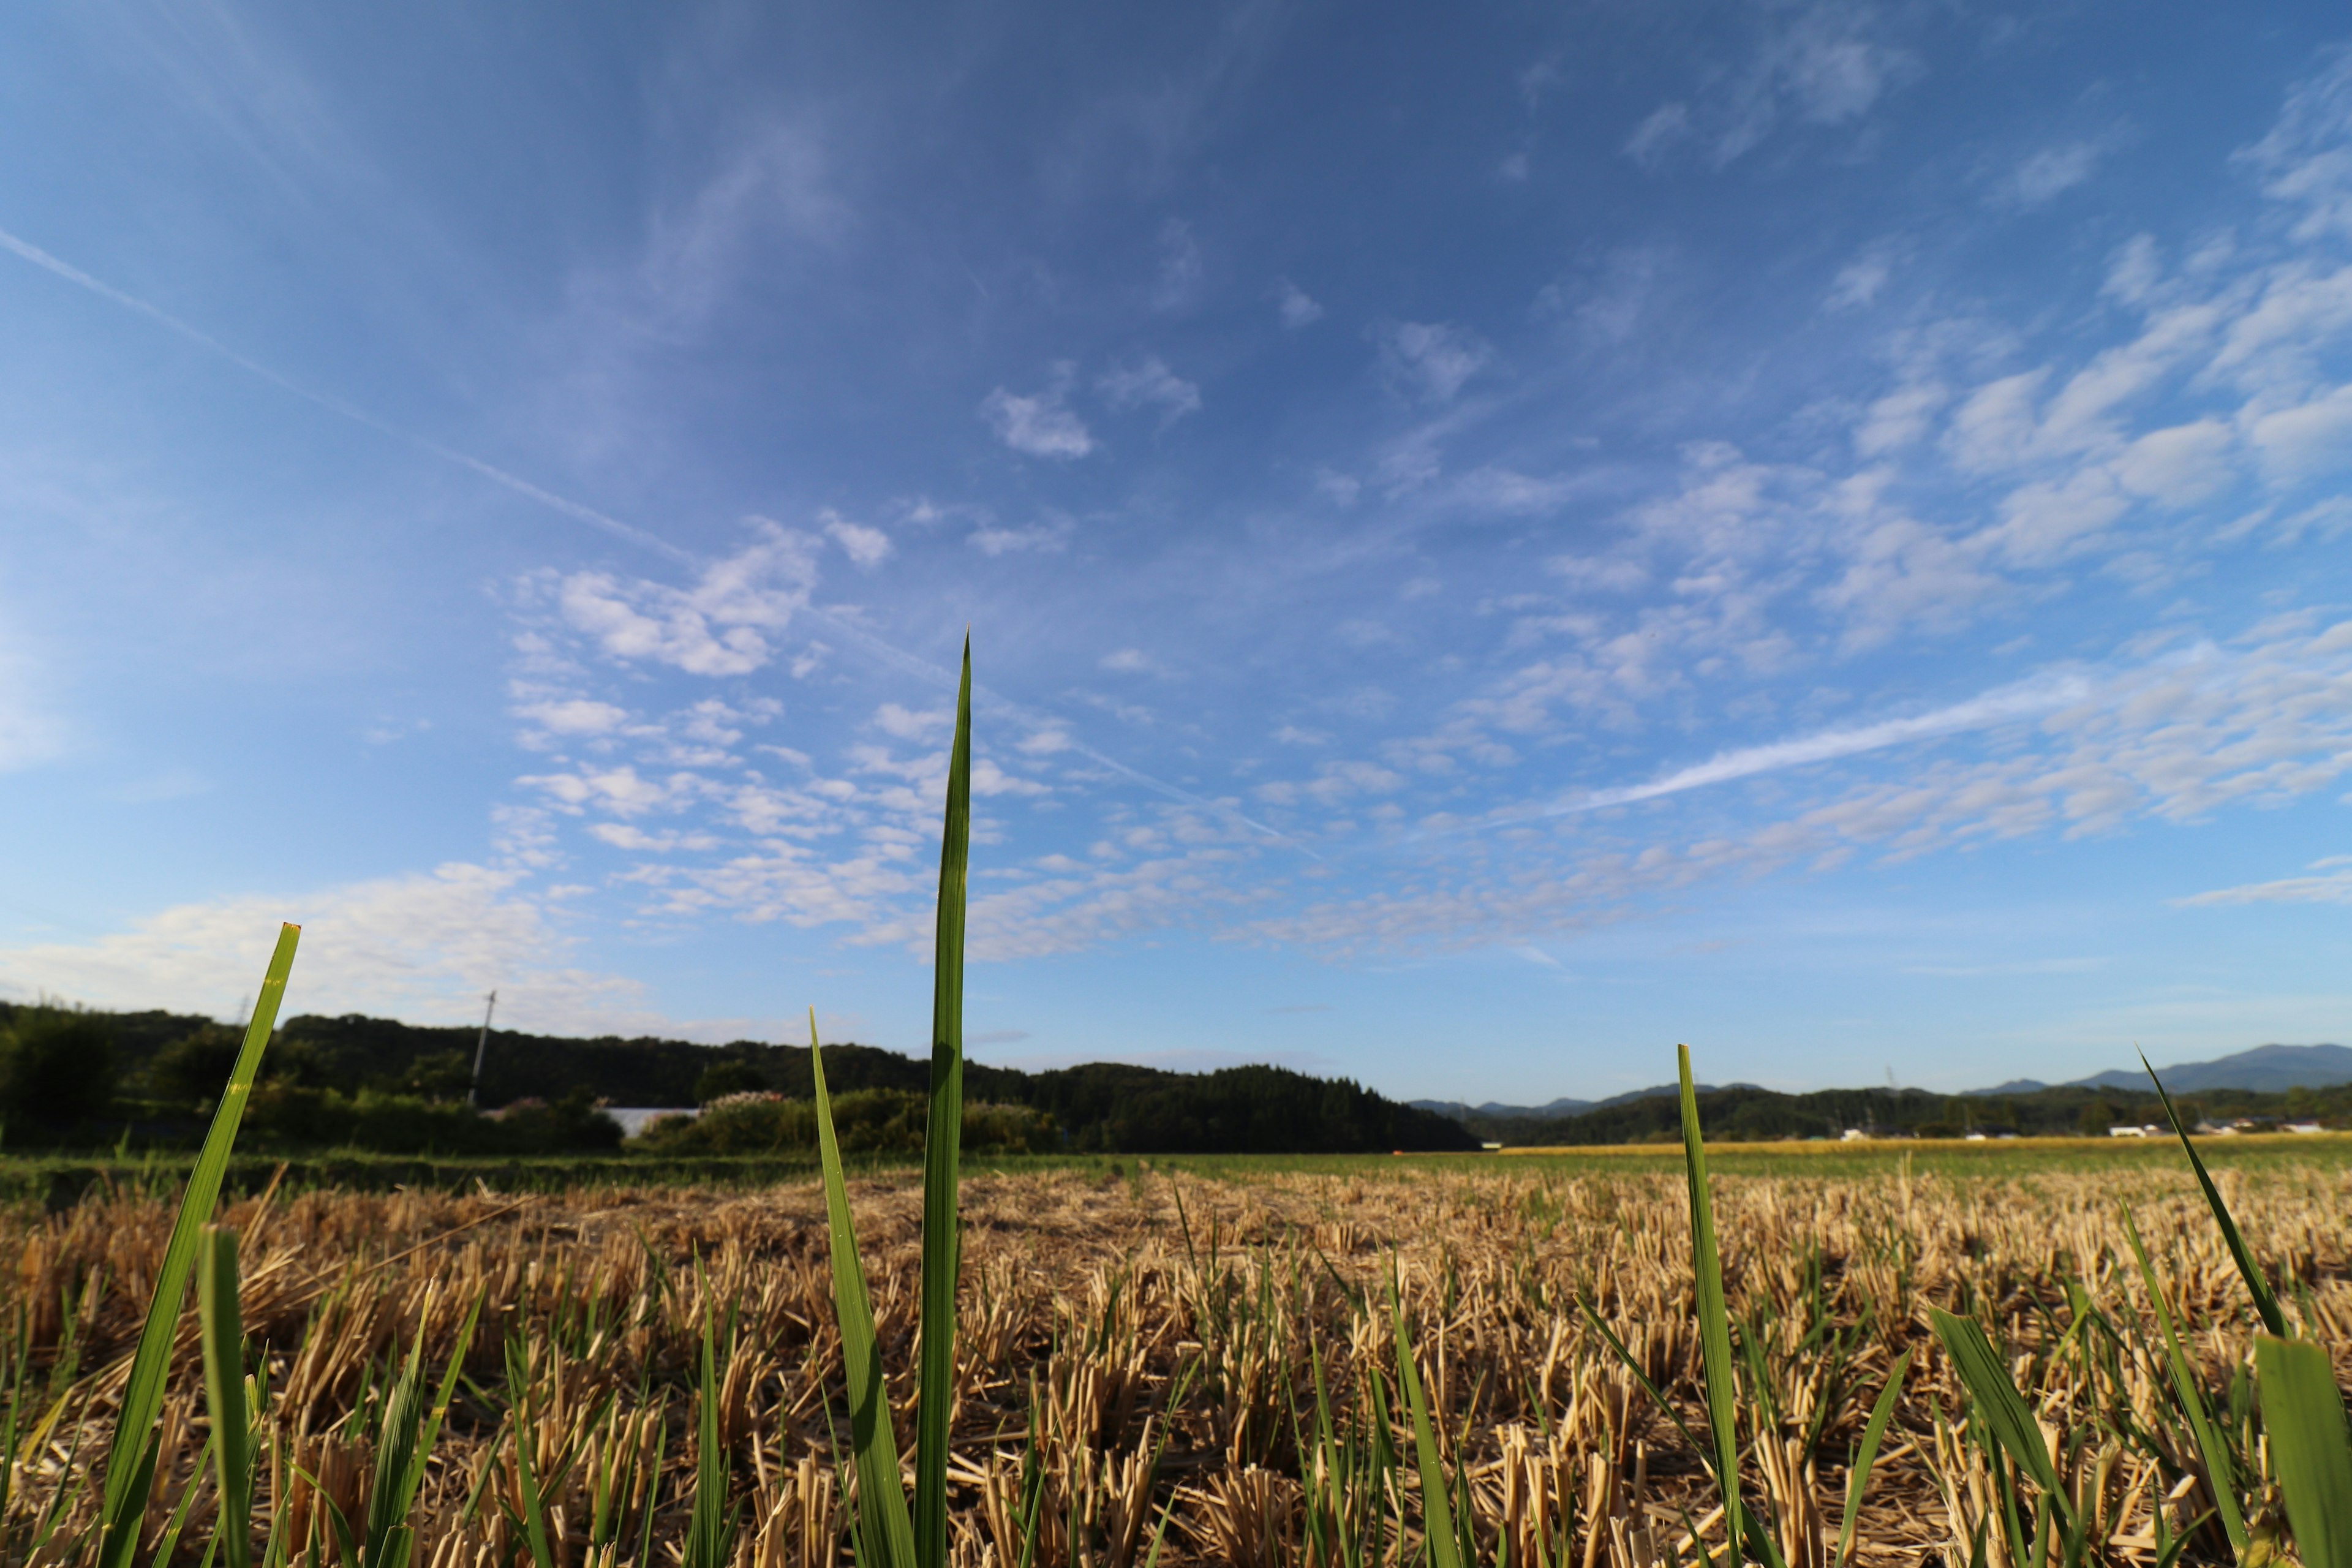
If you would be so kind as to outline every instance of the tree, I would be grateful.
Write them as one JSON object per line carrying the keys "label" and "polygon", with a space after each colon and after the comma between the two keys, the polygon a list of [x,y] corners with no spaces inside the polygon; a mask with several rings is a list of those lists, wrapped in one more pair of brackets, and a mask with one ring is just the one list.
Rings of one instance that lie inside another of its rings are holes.
{"label": "tree", "polygon": [[2082,1107],[2077,1119],[2079,1130],[2086,1136],[2105,1136],[2119,1118],[2113,1107],[2102,1100],[2095,1099]]}
{"label": "tree", "polygon": [[764,1075],[750,1062],[731,1058],[715,1062],[701,1073],[696,1084],[695,1100],[699,1106],[729,1095],[766,1090],[770,1086]]}
{"label": "tree", "polygon": [[113,1099],[114,1080],[112,1029],[105,1016],[56,1007],[42,1006],[17,1010],[8,1029],[0,1032],[0,1113],[11,1121],[23,1121],[63,1127],[102,1113]]}
{"label": "tree", "polygon": [[461,1050],[449,1050],[422,1055],[414,1060],[401,1080],[401,1091],[433,1101],[465,1100],[473,1084],[471,1060]]}
{"label": "tree", "polygon": [[149,1089],[157,1099],[183,1107],[213,1103],[227,1082],[242,1045],[242,1032],[227,1026],[208,1024],[161,1048],[146,1070]]}

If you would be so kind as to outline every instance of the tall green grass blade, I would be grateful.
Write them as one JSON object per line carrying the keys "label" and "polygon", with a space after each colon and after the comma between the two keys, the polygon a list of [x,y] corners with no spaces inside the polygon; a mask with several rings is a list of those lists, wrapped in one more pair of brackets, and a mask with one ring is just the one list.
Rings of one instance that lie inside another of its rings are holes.
{"label": "tall green grass blade", "polygon": [[840,1150],[833,1121],[814,1014],[811,1008],[812,1065],[820,1159],[825,1197],[836,1310],[851,1413],[851,1435],[862,1537],[877,1560],[870,1568],[917,1568],[914,1538],[904,1492],[870,1300],[858,1256]]}
{"label": "tall green grass blade", "polygon": [[248,1028],[186,1188],[158,1272],[156,1287],[134,1354],[108,1455],[100,1510],[98,1568],[128,1568],[144,1515],[152,1472],[141,1464],[160,1415],[178,1319],[194,1266],[201,1229],[214,1212],[238,1130],[285,989],[300,932],[298,925],[283,924]]}
{"label": "tall green grass blade", "polygon": [[2031,1411],[1979,1325],[1930,1305],[1930,1320],[1970,1395],[1972,1411],[1980,1413],[1994,1439],[2036,1484],[2047,1500],[2063,1512],[2068,1506],[2050,1452]]}
{"label": "tall green grass blade", "polygon": [[919,1561],[926,1568],[945,1568],[948,1548],[946,1483],[952,1409],[960,1250],[958,1193],[962,1096],[962,993],[971,806],[971,649],[966,637],[948,781],[939,878],[934,957],[934,1014],[925,1163],[915,1499],[912,1523]]}
{"label": "tall green grass blade", "polygon": [[1713,1218],[1704,1146],[1687,1046],[1677,1045],[1680,1097],[1704,1380],[1715,1469],[1725,1509],[1727,1536],[1735,1556],[1747,1535],[1738,1475],[1738,1392],[1719,1255]]}
{"label": "tall green grass blade", "polygon": [[2345,1408],[2327,1352],[2313,1342],[2258,1335],[2255,1350],[2263,1420],[2294,1541],[2305,1568],[2352,1568],[2352,1435],[2347,1434]]}
{"label": "tall green grass blade", "polygon": [[2194,1144],[2170,1097],[2142,1052],[2142,1062],[2164,1105],[2169,1121],[2189,1160],[2197,1178],[2240,1272],[2246,1284],[2264,1329],[2274,1336],[2286,1337],[2289,1332],[2276,1300]]}
{"label": "tall green grass blade", "polygon": [[214,1449],[214,1438],[208,1436],[179,1500],[162,1535],[151,1562],[152,1568],[167,1568],[173,1560],[201,1484],[204,1469]]}
{"label": "tall green grass blade", "polygon": [[1833,1563],[1842,1565],[1848,1562],[1863,1499],[1885,1430],[1891,1419],[1914,1352],[1906,1350],[1894,1365],[1870,1416],[1850,1471],[1843,1517]]}
{"label": "tall green grass blade", "polygon": [[2215,1499],[2216,1509],[2233,1551],[2242,1558],[2249,1545],[2246,1529],[2236,1494],[2234,1467],[2230,1449],[2214,1423],[2180,1338],[2168,1300],[2152,1266],[2128,1205],[2121,1209],[2125,1233],[2154,1308],[2164,1338],[2171,1379],[2206,1468],[2208,1484]]}
{"label": "tall green grass blade", "polygon": [[229,1227],[207,1226],[203,1232],[203,1257],[198,1279],[198,1304],[208,1414],[216,1468],[218,1501],[216,1533],[222,1539],[227,1568],[247,1568],[250,1561],[252,1498],[251,1422],[245,1398],[244,1334],[242,1330],[236,1232]]}
{"label": "tall green grass blade", "polygon": [[720,1389],[709,1298],[706,1291],[701,1339],[699,1402],[694,1496],[683,1561],[684,1568],[725,1568],[733,1554],[734,1543],[727,1507],[729,1459],[721,1446],[719,1417]]}
{"label": "tall green grass blade", "polygon": [[1406,1400],[1414,1433],[1423,1500],[1424,1547],[1430,1568],[1463,1568],[1462,1555],[1448,1498],[1448,1487],[1428,1405],[1392,1273],[1390,1284],[1390,1303],[1398,1364],[1399,1384]]}
{"label": "tall green grass blade", "polygon": [[510,1401],[509,1413],[514,1438],[517,1487],[526,1540],[535,1568],[556,1568],[547,1510],[533,1455],[535,1445],[529,1395],[531,1384],[528,1350],[518,1338],[509,1338],[505,1350]]}

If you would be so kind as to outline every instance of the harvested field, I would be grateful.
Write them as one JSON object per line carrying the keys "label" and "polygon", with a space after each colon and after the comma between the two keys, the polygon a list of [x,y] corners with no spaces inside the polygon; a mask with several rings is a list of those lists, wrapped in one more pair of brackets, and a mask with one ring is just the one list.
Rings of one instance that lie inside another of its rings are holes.
{"label": "harvested field", "polygon": [[[1578,1310],[1585,1299],[1697,1433],[1705,1433],[1685,1192],[1679,1173],[1394,1166],[1221,1179],[1147,1170],[968,1177],[950,1500],[954,1560],[1015,1565],[1034,1520],[1035,1563],[1141,1564],[1165,1519],[1161,1563],[1412,1563],[1423,1514],[1386,1304],[1391,1258],[1443,1443],[1460,1468],[1480,1560],[1633,1568],[1693,1559],[1689,1532],[1721,1541],[1716,1495],[1697,1455]],[[332,1559],[332,1510],[358,1518],[373,1461],[365,1435],[393,1365],[419,1331],[436,1376],[471,1305],[482,1322],[421,1496],[415,1563],[444,1568],[526,1562],[524,1477],[546,1505],[550,1552],[563,1566],[681,1560],[697,1452],[695,1385],[706,1300],[719,1327],[719,1438],[733,1478],[739,1563],[772,1568],[845,1562],[847,1426],[821,1193],[814,1182],[752,1193],[604,1189],[562,1195],[313,1193],[231,1202],[223,1217],[243,1233],[245,1328],[268,1352],[264,1515]],[[1961,1424],[1969,1402],[1926,1318],[1931,1301],[1984,1324],[2053,1441],[2100,1561],[2154,1564],[2160,1538],[2194,1529],[2186,1561],[2229,1561],[2167,1377],[2164,1345],[2118,1218],[2130,1202],[2214,1405],[2249,1436],[2247,1293],[2186,1168],[1976,1179],[1719,1176],[1716,1213],[1754,1439],[1741,1467],[1792,1568],[1822,1568],[1843,1525],[1848,1460],[1895,1358],[1915,1358],[1859,1515],[1855,1562],[1968,1561],[1979,1531],[1993,1568],[2017,1568],[1996,1520],[1997,1479]],[[8,1288],[31,1353],[16,1406],[21,1456],[0,1528],[13,1558],[49,1524],[37,1561],[60,1561],[98,1500],[68,1482],[103,1444],[173,1218],[168,1199],[96,1195],[64,1212],[7,1215],[19,1260]],[[2352,1363],[2351,1173],[2287,1163],[2220,1177],[2239,1222],[2342,1373]],[[854,1194],[903,1453],[910,1449],[920,1183],[913,1174],[857,1183]],[[175,1358],[142,1561],[190,1499],[177,1557],[194,1563],[214,1504],[194,1309]]]}

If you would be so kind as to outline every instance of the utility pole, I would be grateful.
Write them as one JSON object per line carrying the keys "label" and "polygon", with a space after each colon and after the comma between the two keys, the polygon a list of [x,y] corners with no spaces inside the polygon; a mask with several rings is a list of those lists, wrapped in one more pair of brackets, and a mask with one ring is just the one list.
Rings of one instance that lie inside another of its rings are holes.
{"label": "utility pole", "polygon": [[497,998],[495,988],[488,996],[484,1020],[478,1039],[478,1047],[467,1099],[468,1107],[478,1109],[478,1093],[487,1046],[487,1037]]}

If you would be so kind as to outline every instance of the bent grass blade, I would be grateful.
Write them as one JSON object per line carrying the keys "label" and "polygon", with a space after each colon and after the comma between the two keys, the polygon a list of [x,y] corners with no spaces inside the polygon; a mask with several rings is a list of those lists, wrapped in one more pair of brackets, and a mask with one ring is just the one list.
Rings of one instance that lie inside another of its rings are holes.
{"label": "bent grass blade", "polygon": [[2237,1268],[2246,1284],[2264,1329],[2272,1335],[2285,1338],[2289,1332],[2275,1297],[2191,1140],[2169,1095],[2142,1052],[2141,1060],[2164,1105],[2167,1115],[2189,1159]]}
{"label": "bent grass blade", "polygon": [[106,1464],[100,1522],[99,1568],[129,1568],[147,1506],[152,1478],[150,1452],[162,1406],[179,1314],[195,1264],[200,1234],[215,1210],[242,1119],[287,985],[299,935],[299,926],[283,924],[241,1047],[184,1194],[129,1373]]}
{"label": "bent grass blade", "polygon": [[2242,1558],[2248,1547],[2247,1531],[2237,1497],[2234,1468],[2227,1444],[2216,1428],[2181,1339],[2166,1293],[2153,1268],[2129,1206],[2121,1209],[2125,1234],[2147,1291],[2165,1342],[2169,1373],[2175,1392],[2190,1425],[2192,1436],[2207,1468],[2207,1480],[2231,1550]]}

